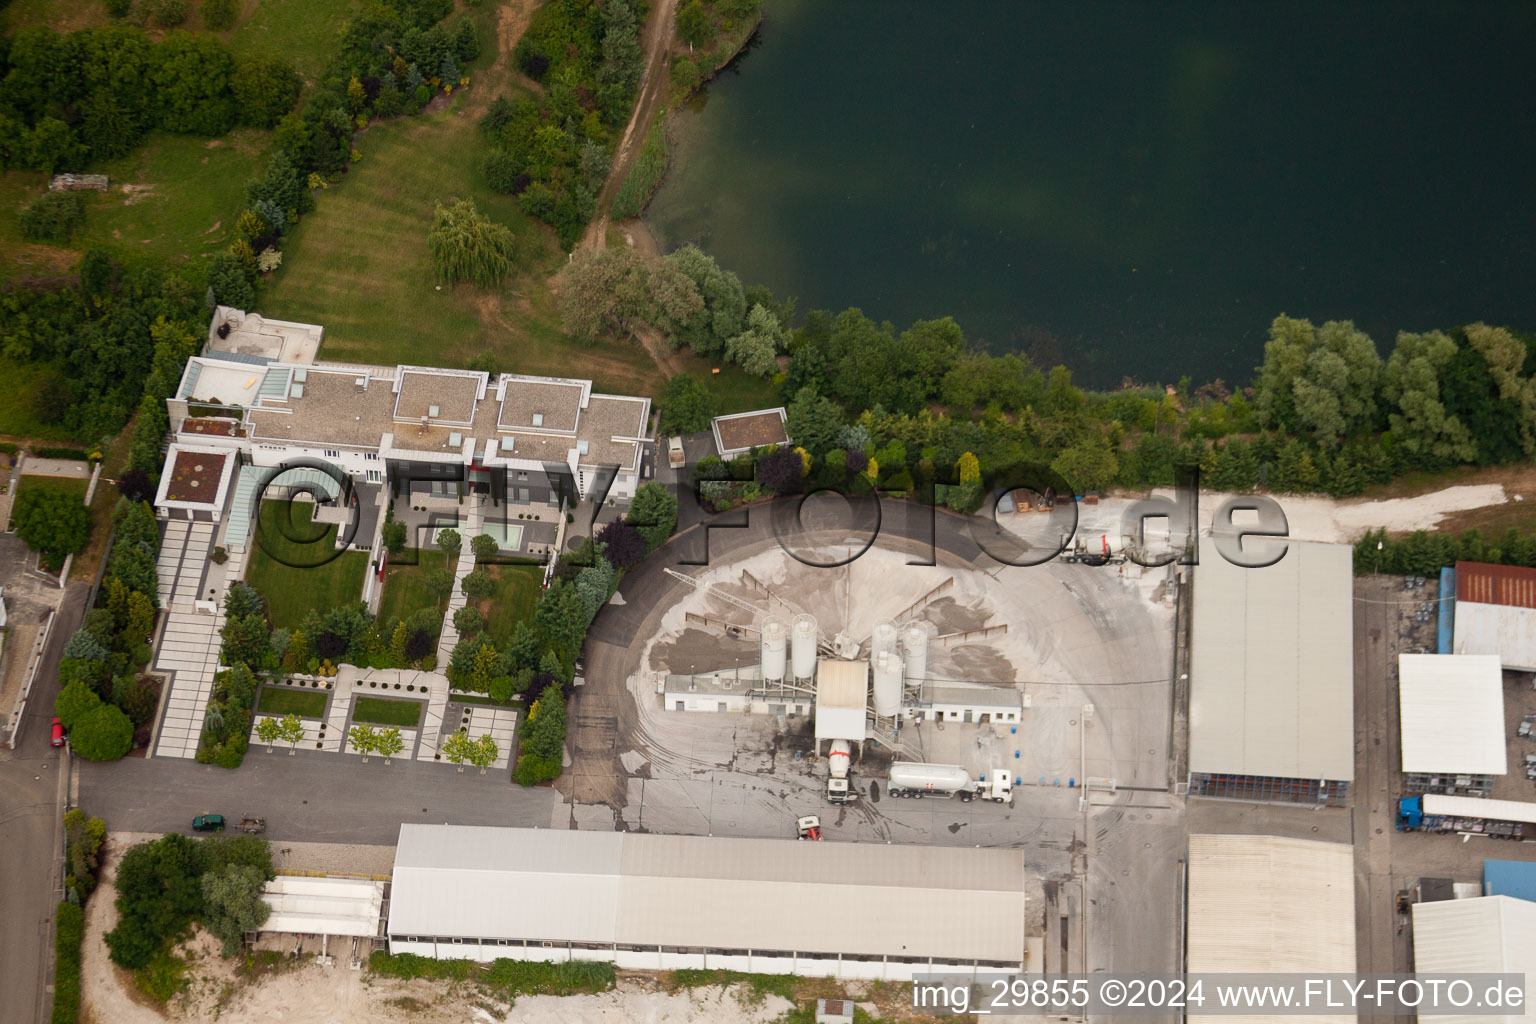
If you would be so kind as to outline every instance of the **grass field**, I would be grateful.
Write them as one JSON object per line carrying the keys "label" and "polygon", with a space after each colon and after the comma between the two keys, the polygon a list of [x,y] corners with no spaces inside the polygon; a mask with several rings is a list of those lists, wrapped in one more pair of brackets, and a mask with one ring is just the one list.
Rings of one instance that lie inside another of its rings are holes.
{"label": "grass field", "polygon": [[358,5],[352,0],[260,0],[258,5],[247,0],[241,19],[230,32],[220,34],[234,50],[253,49],[271,51],[292,60],[300,75],[309,83],[317,82],[330,55],[337,30]]}
{"label": "grass field", "polygon": [[53,490],[67,495],[78,501],[83,503],[88,485],[88,480],[63,477],[24,475],[21,479],[17,491],[18,495],[32,491]]}
{"label": "grass field", "polygon": [[258,528],[245,579],[266,598],[273,627],[292,627],[299,625],[310,609],[323,610],[359,602],[364,574],[368,567],[368,556],[362,551],[347,551],[331,559],[336,527],[311,525],[312,503],[268,501],[262,503]]}
{"label": "grass field", "polygon": [[425,607],[437,607],[438,603],[427,590],[423,582],[425,572],[445,566],[446,556],[441,550],[430,549],[423,551],[407,551],[400,556],[402,560],[409,559],[417,564],[389,564],[377,620],[382,625],[395,618],[405,619],[418,609]]}
{"label": "grass field", "polygon": [[61,427],[42,424],[32,412],[32,398],[35,382],[48,367],[39,364],[21,363],[0,356],[0,435],[41,440],[71,440],[71,435]]}
{"label": "grass field", "polygon": [[496,589],[490,597],[481,601],[478,606],[487,621],[487,633],[495,644],[502,646],[514,625],[520,621],[531,621],[541,590],[543,570],[539,565],[492,565],[487,568],[496,584]]}
{"label": "grass field", "polygon": [[366,696],[359,696],[354,702],[352,713],[352,721],[387,726],[416,727],[419,723],[423,705],[418,702]]}
{"label": "grass field", "polygon": [[320,692],[307,692],[278,688],[263,688],[259,691],[256,712],[272,715],[294,714],[302,718],[317,718],[325,716],[327,702],[327,694]]}

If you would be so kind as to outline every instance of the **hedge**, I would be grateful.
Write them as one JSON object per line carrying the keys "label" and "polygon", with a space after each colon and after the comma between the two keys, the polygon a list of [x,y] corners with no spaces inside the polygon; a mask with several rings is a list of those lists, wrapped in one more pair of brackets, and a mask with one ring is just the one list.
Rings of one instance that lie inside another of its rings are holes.
{"label": "hedge", "polygon": [[19,446],[13,442],[0,442],[0,454],[15,454],[18,450]]}
{"label": "hedge", "polygon": [[70,901],[58,903],[56,918],[56,937],[54,991],[51,1024],[76,1024],[79,1011],[81,979],[81,947],[83,936],[83,909]]}
{"label": "hedge", "polygon": [[603,991],[613,988],[615,975],[614,965],[608,962],[583,960],[554,963],[500,958],[488,965],[468,960],[444,960],[408,954],[391,954],[385,951],[375,951],[369,959],[369,970],[381,975],[402,979],[428,978],[452,980],[474,980],[499,989],[506,998],[521,994],[565,995]]}
{"label": "hedge", "polygon": [[42,447],[34,450],[34,456],[38,458],[70,460],[79,461],[90,461],[90,455],[85,451],[73,448],[53,447]]}

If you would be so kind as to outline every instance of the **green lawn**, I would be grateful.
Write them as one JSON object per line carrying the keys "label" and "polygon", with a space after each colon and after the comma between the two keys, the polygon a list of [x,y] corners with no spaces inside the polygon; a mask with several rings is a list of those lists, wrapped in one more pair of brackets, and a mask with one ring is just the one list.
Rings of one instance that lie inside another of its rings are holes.
{"label": "green lawn", "polygon": [[367,696],[359,696],[354,702],[352,716],[354,722],[388,726],[415,727],[419,724],[422,706],[419,702]]}
{"label": "green lawn", "polygon": [[295,714],[302,718],[319,718],[325,715],[327,703],[327,694],[319,691],[308,692],[279,688],[268,688],[259,690],[256,710],[261,713],[272,715]]}
{"label": "green lawn", "polygon": [[68,495],[83,504],[88,485],[88,480],[63,477],[24,475],[19,483],[17,494],[31,491],[52,490]]}
{"label": "green lawn", "polygon": [[366,552],[347,551],[333,557],[336,526],[311,524],[312,503],[267,500],[262,504],[255,542],[245,579],[266,598],[273,627],[293,627],[300,624],[311,608],[320,611],[361,601],[361,586],[369,564]]}
{"label": "green lawn", "polygon": [[[444,567],[447,558],[442,550],[430,549],[419,552],[412,549],[400,554],[401,563],[392,561],[387,569],[385,585],[377,618],[379,624],[386,624],[393,618],[406,619],[419,608],[439,606],[423,584],[424,574],[432,569]],[[409,560],[417,564],[402,564]]]}
{"label": "green lawn", "polygon": [[514,565],[490,565],[488,569],[496,583],[496,589],[490,598],[479,601],[479,607],[487,622],[487,633],[495,644],[502,646],[516,622],[532,620],[539,595],[543,572],[542,566],[518,564]]}
{"label": "green lawn", "polygon": [[[32,411],[32,398],[35,382],[48,367],[42,364],[22,363],[0,356],[0,435],[41,440],[71,440],[70,434],[61,427],[45,424],[38,420]],[[0,267],[10,265],[5,259],[0,259]]]}
{"label": "green lawn", "polygon": [[[337,31],[342,23],[350,17],[356,5],[353,0],[261,0],[231,32],[220,34],[235,52],[247,49],[264,50],[280,54],[293,61],[301,76],[312,83],[319,79],[332,50]],[[482,45],[489,50],[493,46],[488,37]]]}

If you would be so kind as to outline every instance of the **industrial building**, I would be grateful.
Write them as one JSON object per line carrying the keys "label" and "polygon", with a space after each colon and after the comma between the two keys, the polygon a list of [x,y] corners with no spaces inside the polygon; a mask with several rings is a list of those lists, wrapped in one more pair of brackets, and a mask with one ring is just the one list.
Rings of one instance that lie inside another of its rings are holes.
{"label": "industrial building", "polygon": [[1438,793],[1486,796],[1491,792],[1493,778],[1507,773],[1502,672],[1498,657],[1490,655],[1399,654],[1401,764],[1407,793]]}
{"label": "industrial building", "polygon": [[1223,557],[1208,536],[1199,543],[1199,562],[1194,574],[1190,682],[1189,793],[1242,799],[1343,804],[1354,767],[1352,604],[1352,551],[1348,545],[1290,542],[1285,556],[1267,568],[1240,568]]}
{"label": "industrial building", "polygon": [[354,957],[364,958],[372,951],[374,940],[381,938],[385,903],[385,881],[363,878],[281,875],[262,886],[261,898],[272,910],[260,929],[262,934],[294,935],[300,943],[306,938],[319,938],[321,958],[329,955],[331,938],[357,940],[351,944]]}
{"label": "industrial building", "polygon": [[1505,669],[1536,673],[1536,569],[1471,562],[1458,562],[1454,568],[1454,615],[1451,653],[1496,655]]}
{"label": "industrial building", "polygon": [[1529,902],[1536,902],[1536,862],[1487,859],[1484,863],[1481,894],[1485,896],[1507,896]]}
{"label": "industrial building", "polygon": [[1350,845],[1268,836],[1236,835],[1190,835],[1187,886],[1187,973],[1217,973],[1354,972],[1356,963],[1354,854]]}
{"label": "industrial building", "polygon": [[[1520,973],[1536,978],[1536,903],[1500,895],[1415,904],[1412,909],[1414,970],[1421,974]],[[1497,1024],[1526,1020],[1526,1007],[1507,1015],[1437,1015],[1427,1018],[1438,1022]]]}
{"label": "industrial building", "polygon": [[399,836],[388,913],[389,951],[453,959],[604,960],[629,969],[701,968],[835,977],[902,980],[927,971],[1020,970],[1026,966],[1026,856],[1022,850],[930,847],[444,825],[403,824]]}

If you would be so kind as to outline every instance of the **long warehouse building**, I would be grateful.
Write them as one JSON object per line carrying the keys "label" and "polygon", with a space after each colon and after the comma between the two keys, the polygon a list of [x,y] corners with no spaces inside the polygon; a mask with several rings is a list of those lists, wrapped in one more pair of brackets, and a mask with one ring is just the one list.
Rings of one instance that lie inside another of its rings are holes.
{"label": "long warehouse building", "polygon": [[389,951],[446,959],[605,960],[630,969],[712,969],[906,981],[916,972],[1025,969],[1027,868],[1023,851],[440,825],[403,824],[399,836],[389,908]]}

